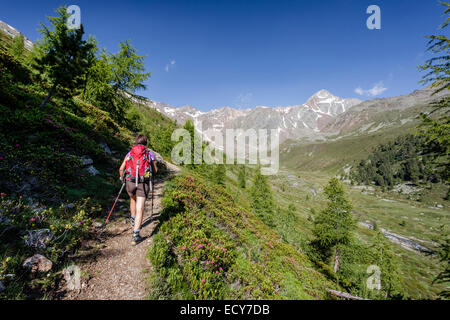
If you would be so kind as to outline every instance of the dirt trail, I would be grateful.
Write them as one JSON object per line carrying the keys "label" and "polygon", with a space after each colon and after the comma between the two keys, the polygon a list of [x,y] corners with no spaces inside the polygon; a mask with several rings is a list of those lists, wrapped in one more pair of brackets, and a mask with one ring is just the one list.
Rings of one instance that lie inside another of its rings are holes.
{"label": "dirt trail", "polygon": [[[132,230],[128,219],[124,221],[113,220],[107,226],[105,230],[106,239],[103,243],[102,248],[97,251],[92,258],[86,259],[86,262],[78,265],[84,275],[88,274],[89,280],[83,284],[80,291],[70,291],[66,292],[62,299],[69,300],[84,300],[88,299],[111,300],[141,300],[146,298],[148,290],[146,286],[146,274],[150,267],[150,263],[146,256],[149,248],[152,243],[153,231],[157,225],[161,209],[161,201],[164,179],[155,179],[154,194],[153,216],[151,218],[151,199],[147,200],[145,207],[141,235],[145,239],[136,246],[131,246],[131,238]],[[180,171],[175,165],[167,164],[170,172],[174,174]]]}

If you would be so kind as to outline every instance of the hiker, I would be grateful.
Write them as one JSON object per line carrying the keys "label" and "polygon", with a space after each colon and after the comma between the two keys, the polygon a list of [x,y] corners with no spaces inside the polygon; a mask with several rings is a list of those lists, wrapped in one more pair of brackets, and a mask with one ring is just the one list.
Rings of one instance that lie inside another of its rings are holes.
{"label": "hiker", "polygon": [[[147,149],[146,146],[148,141],[146,136],[140,134],[136,136],[135,143],[130,152],[125,157],[119,170],[120,179],[126,182],[126,188],[127,192],[130,197],[130,202],[131,224],[133,228],[132,242],[133,246],[142,241],[142,237],[139,234],[141,228],[143,217],[144,205],[150,191],[151,175],[157,173],[156,163],[154,154]],[[136,170],[138,173],[138,181],[136,181]]]}

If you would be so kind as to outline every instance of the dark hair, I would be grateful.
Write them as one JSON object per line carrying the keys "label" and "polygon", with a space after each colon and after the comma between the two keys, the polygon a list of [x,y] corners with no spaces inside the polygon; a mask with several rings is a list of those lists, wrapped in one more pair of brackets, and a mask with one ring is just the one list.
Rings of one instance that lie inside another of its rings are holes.
{"label": "dark hair", "polygon": [[146,136],[141,134],[137,135],[135,139],[135,143],[136,145],[140,144],[146,146],[148,141]]}

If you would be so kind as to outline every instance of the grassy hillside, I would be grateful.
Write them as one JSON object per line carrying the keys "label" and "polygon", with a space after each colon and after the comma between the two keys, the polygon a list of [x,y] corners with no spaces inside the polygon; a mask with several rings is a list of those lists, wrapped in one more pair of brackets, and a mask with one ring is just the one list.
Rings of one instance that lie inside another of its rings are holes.
{"label": "grassy hillside", "polygon": [[[372,224],[396,234],[409,238],[421,245],[434,250],[436,246],[435,240],[441,237],[440,226],[444,224],[449,225],[450,203],[441,199],[445,194],[445,190],[432,190],[432,194],[441,193],[440,201],[436,202],[431,198],[426,202],[421,202],[410,200],[404,195],[393,192],[383,192],[379,189],[373,190],[367,187],[346,185],[346,189],[354,208],[353,213],[358,222],[364,222]],[[278,175],[271,178],[271,182],[279,205],[286,210],[290,204],[294,204],[296,208],[297,222],[278,226],[279,231],[290,243],[299,248],[305,248],[312,235],[313,222],[316,215],[325,205],[322,189],[331,175],[323,172],[316,171],[286,170],[280,171]],[[403,247],[399,244],[393,244],[394,251],[399,258],[403,290],[406,298],[423,299],[436,299],[438,293],[445,287],[441,285],[432,285],[432,281],[441,269],[438,258]],[[375,232],[359,224],[357,231],[357,236],[363,243],[370,244],[374,242]],[[435,207],[437,203],[445,207]]]}
{"label": "grassy hillside", "polygon": [[163,199],[164,209],[161,216],[162,220],[149,253],[149,257],[155,269],[151,276],[152,298],[165,299],[184,299],[188,298],[207,299],[323,299],[329,297],[326,288],[335,288],[334,284],[317,271],[309,260],[303,253],[281,239],[279,234],[267,226],[236,198],[230,192],[233,188],[228,180],[226,188],[213,183],[190,171],[186,171],[179,176],[172,179],[166,186]]}
{"label": "grassy hillside", "polygon": [[372,150],[376,146],[381,143],[385,143],[400,135],[414,130],[414,126],[411,124],[400,127],[396,127],[369,134],[359,135],[350,135],[318,142],[311,142],[301,143],[293,141],[286,141],[280,148],[280,164],[286,168],[297,170],[306,170],[323,171],[331,173],[342,172],[345,166],[358,164],[360,160],[365,158]]}

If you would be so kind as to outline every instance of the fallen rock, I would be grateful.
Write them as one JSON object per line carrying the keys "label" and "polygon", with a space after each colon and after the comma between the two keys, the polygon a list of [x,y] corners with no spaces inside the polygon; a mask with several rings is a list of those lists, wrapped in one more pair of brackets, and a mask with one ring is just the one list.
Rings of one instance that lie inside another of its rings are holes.
{"label": "fallen rock", "polygon": [[37,230],[28,230],[26,236],[22,237],[24,241],[27,246],[37,248],[42,250],[47,248],[47,245],[53,240],[54,236],[54,234],[48,229],[41,229]]}
{"label": "fallen rock", "polygon": [[23,264],[23,267],[29,270],[34,273],[35,272],[47,272],[51,270],[52,268],[52,261],[51,261],[45,257],[39,254],[36,254],[26,259]]}
{"label": "fallen rock", "polygon": [[100,228],[104,225],[102,223],[98,222],[94,222],[93,225],[95,228]]}
{"label": "fallen rock", "polygon": [[84,166],[92,165],[93,164],[93,160],[91,158],[87,157],[80,157],[81,164]]}
{"label": "fallen rock", "polygon": [[64,269],[63,268],[62,274],[66,282],[66,289],[70,291],[77,290],[79,291],[81,288],[81,271],[79,267],[75,265],[72,265],[68,267]]}
{"label": "fallen rock", "polygon": [[73,209],[75,206],[75,204],[71,203],[64,205],[64,207],[68,209]]}
{"label": "fallen rock", "polygon": [[0,224],[10,225],[11,224],[11,220],[8,217],[0,215]]}
{"label": "fallen rock", "polygon": [[91,175],[95,175],[94,176],[99,174],[100,173],[95,167],[91,165],[91,166],[88,167],[87,170]]}
{"label": "fallen rock", "polygon": [[111,150],[110,149],[106,143],[100,142],[99,144],[107,154],[111,154]]}

